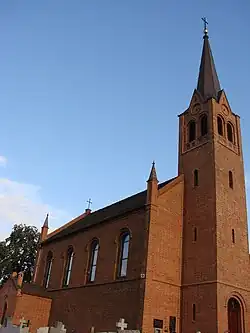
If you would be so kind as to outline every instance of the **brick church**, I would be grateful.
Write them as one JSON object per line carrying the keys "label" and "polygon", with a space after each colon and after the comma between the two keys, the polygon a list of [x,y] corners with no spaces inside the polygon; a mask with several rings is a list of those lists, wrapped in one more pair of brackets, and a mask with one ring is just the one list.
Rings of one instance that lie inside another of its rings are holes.
{"label": "brick church", "polygon": [[226,95],[220,85],[211,51],[207,29],[205,28],[202,55],[197,85],[187,109],[179,115],[179,129],[178,174],[175,178],[159,183],[154,162],[147,183],[146,190],[97,211],[86,210],[83,214],[52,233],[48,234],[48,216],[42,228],[41,237],[33,283],[29,285],[22,283],[22,274],[12,276],[0,291],[0,317],[2,324],[8,316],[17,322],[22,317],[30,321],[31,331],[35,332],[36,327],[51,325],[61,320],[69,332],[83,333],[88,332],[115,331],[117,321],[122,317],[127,324],[127,329],[137,329],[144,333],[196,333],[250,333],[250,272],[245,184],[240,123],[240,118],[232,111]]}

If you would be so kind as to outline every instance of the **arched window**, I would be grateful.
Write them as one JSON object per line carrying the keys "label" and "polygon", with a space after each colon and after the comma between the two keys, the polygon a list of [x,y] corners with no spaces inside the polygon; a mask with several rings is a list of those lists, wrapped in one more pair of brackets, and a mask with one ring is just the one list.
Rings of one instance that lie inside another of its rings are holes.
{"label": "arched window", "polygon": [[126,277],[127,273],[129,251],[130,233],[127,231],[122,234],[120,238],[119,251],[119,258],[117,276],[120,277]]}
{"label": "arched window", "polygon": [[99,247],[99,243],[98,240],[93,240],[90,247],[89,265],[88,272],[88,281],[90,282],[94,282],[95,280],[97,263]]}
{"label": "arched window", "polygon": [[189,122],[188,129],[188,141],[191,142],[195,140],[196,138],[196,125],[195,120],[194,122],[193,120]]}
{"label": "arched window", "polygon": [[232,298],[229,299],[227,307],[228,317],[228,331],[231,332],[243,333],[242,326],[242,315],[243,315],[240,303],[239,302],[237,299],[232,297]]}
{"label": "arched window", "polygon": [[72,269],[74,254],[73,248],[71,247],[70,247],[67,252],[67,257],[66,262],[64,275],[63,286],[65,287],[69,285]]}
{"label": "arched window", "polygon": [[44,287],[47,288],[49,287],[49,284],[51,275],[52,263],[53,259],[53,255],[51,251],[49,251],[48,255],[47,255],[45,271],[44,280]]}
{"label": "arched window", "polygon": [[222,136],[223,136],[223,131],[224,133],[223,128],[223,123],[224,123],[221,117],[219,116],[217,116],[217,124],[218,134]]}
{"label": "arched window", "polygon": [[0,326],[6,326],[6,318],[8,306],[7,307],[7,302],[4,303],[3,311],[0,324],[2,325]]}
{"label": "arched window", "polygon": [[233,189],[233,175],[232,171],[229,171],[228,177],[230,178],[228,178],[229,182],[229,187]]}
{"label": "arched window", "polygon": [[197,169],[195,169],[194,172],[194,186],[198,186],[199,184],[199,174]]}
{"label": "arched window", "polygon": [[202,136],[206,135],[208,132],[208,128],[207,115],[203,115],[200,120],[200,122],[201,136]]}
{"label": "arched window", "polygon": [[196,304],[193,304],[192,307],[192,320],[195,321],[196,319]]}
{"label": "arched window", "polygon": [[234,142],[233,127],[230,123],[227,123],[227,137],[229,141],[233,143]]}

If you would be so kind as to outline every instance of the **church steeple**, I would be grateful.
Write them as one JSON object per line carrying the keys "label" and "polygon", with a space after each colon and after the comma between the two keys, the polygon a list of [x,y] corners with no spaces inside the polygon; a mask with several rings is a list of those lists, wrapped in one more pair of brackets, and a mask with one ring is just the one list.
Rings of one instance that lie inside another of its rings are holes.
{"label": "church steeple", "polygon": [[157,198],[158,190],[158,182],[156,170],[155,166],[155,162],[153,161],[149,177],[147,181],[147,204],[155,204]]}
{"label": "church steeple", "polygon": [[204,39],[202,54],[201,60],[198,80],[197,89],[204,99],[206,100],[210,98],[218,99],[218,94],[221,90],[219,80],[217,74],[213,57],[209,41],[207,26],[207,22],[204,17],[204,35],[203,39]]}
{"label": "church steeple", "polygon": [[[247,300],[250,306],[250,293],[243,295],[242,290],[250,290],[250,283],[246,276],[250,276],[246,199],[240,121],[240,117],[232,111],[225,93],[220,86],[208,38],[207,23],[204,18],[204,42],[197,88],[194,92],[188,107],[179,117],[179,175],[184,175],[183,221],[182,264],[182,279],[181,298],[184,305],[181,309],[181,330],[185,329],[186,333],[197,332],[243,332],[243,311],[235,322],[232,315],[230,300],[234,294],[242,298],[242,305]],[[204,321],[204,314],[210,319]],[[249,325],[246,331],[250,332]]]}
{"label": "church steeple", "polygon": [[150,174],[148,181],[148,182],[152,181],[156,181],[158,183],[157,175],[156,173],[155,162],[153,161],[151,169]]}

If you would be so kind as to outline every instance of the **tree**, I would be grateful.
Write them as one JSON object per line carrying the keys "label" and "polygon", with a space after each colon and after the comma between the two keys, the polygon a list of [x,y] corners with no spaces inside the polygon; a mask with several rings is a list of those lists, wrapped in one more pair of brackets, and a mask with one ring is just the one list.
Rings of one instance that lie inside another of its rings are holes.
{"label": "tree", "polygon": [[6,247],[6,243],[5,241],[1,241],[0,244],[0,283],[4,274],[3,265],[6,259],[7,254]]}
{"label": "tree", "polygon": [[0,281],[5,281],[13,272],[17,272],[24,271],[24,282],[29,282],[31,281],[34,269],[37,250],[40,235],[37,228],[33,226],[28,226],[21,224],[19,225],[14,225],[13,229],[10,235],[4,242],[0,242]]}

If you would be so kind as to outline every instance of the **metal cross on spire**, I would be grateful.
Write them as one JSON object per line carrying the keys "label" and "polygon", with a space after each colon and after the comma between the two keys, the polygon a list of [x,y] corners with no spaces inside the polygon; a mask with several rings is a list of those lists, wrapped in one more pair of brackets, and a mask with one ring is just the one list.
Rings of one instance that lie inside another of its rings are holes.
{"label": "metal cross on spire", "polygon": [[90,199],[87,201],[88,205],[88,208],[89,210],[92,203],[91,199]]}
{"label": "metal cross on spire", "polygon": [[204,23],[204,35],[207,35],[208,34],[208,30],[207,27],[208,23],[206,17],[203,17],[202,20]]}

